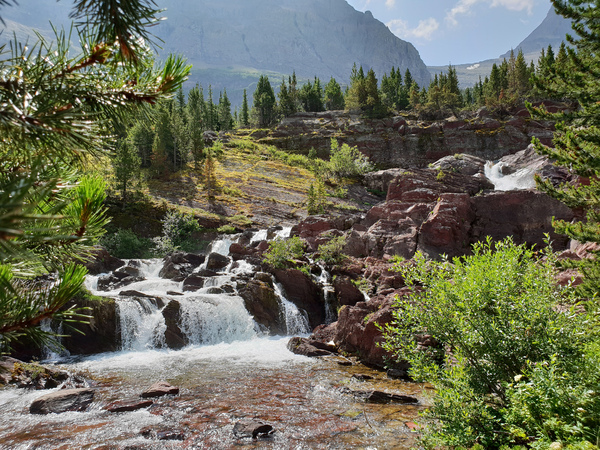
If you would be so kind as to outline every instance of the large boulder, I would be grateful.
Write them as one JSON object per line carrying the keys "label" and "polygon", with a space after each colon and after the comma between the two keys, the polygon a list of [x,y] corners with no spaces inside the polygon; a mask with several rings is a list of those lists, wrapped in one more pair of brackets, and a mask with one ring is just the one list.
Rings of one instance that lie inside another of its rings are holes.
{"label": "large boulder", "polygon": [[61,390],[44,395],[35,400],[30,406],[29,411],[32,414],[38,414],[61,413],[69,411],[86,411],[92,402],[94,397],[94,390],[87,388],[80,388],[78,389],[69,389]]}
{"label": "large boulder", "polygon": [[[394,362],[393,356],[382,348],[384,339],[380,327],[392,321],[392,306],[397,295],[408,295],[409,291],[405,288],[404,290],[395,291],[387,295],[376,297],[367,302],[360,302],[353,306],[346,306],[341,309],[335,329],[334,341],[339,350],[358,356],[362,362],[382,368]],[[399,364],[400,368],[405,368],[405,364]]]}
{"label": "large boulder", "polygon": [[91,253],[91,259],[83,265],[88,269],[88,274],[95,275],[116,270],[117,269],[125,264],[123,260],[114,257],[109,254],[107,250],[99,246],[95,246]]}
{"label": "large boulder", "polygon": [[324,296],[322,289],[308,276],[298,269],[274,269],[273,273],[276,279],[283,287],[285,292],[286,298],[308,314],[309,323],[312,329],[320,324],[324,323],[326,318]]}
{"label": "large boulder", "polygon": [[280,301],[274,290],[272,281],[270,275],[258,272],[253,279],[248,280],[245,284],[238,280],[238,290],[239,294],[244,300],[245,306],[256,322],[267,330],[272,334],[286,334],[286,326],[284,318],[282,314]]}
{"label": "large boulder", "polygon": [[346,275],[337,275],[333,281],[333,285],[338,305],[354,305],[359,302],[364,300],[364,295],[355,284],[353,279]]}
{"label": "large boulder", "polygon": [[175,349],[180,349],[187,345],[188,343],[186,338],[180,327],[181,319],[181,304],[175,300],[171,300],[162,311],[162,314],[165,320],[165,324],[166,328],[164,333],[166,345],[170,348]]}
{"label": "large boulder", "polygon": [[486,160],[475,156],[464,153],[457,154],[444,157],[429,165],[430,168],[440,171],[459,173],[463,175],[471,176],[484,173],[484,169]]}
{"label": "large boulder", "polygon": [[500,240],[511,235],[516,243],[525,243],[532,245],[543,246],[546,232],[550,235],[555,249],[566,249],[569,240],[564,236],[555,234],[552,224],[552,218],[570,221],[575,217],[572,210],[562,203],[541,192],[522,190],[520,191],[496,191],[483,196],[476,196],[471,199],[475,209],[475,219],[472,226],[472,235],[471,242],[482,240],[489,236],[495,240]]}
{"label": "large boulder", "polygon": [[82,333],[71,332],[69,337],[63,339],[63,345],[71,354],[91,354],[115,351],[119,350],[121,339],[119,328],[119,318],[115,299],[111,298],[93,296],[89,294],[78,294],[65,305],[65,308],[75,307],[76,308],[90,308],[85,313],[91,316],[88,323],[78,322],[73,323],[70,325]]}
{"label": "large boulder", "polygon": [[471,225],[475,218],[471,200],[468,194],[445,193],[441,194],[436,205],[426,221],[421,226],[419,230],[418,248],[424,253],[434,257],[444,254],[451,257],[462,255],[470,252],[470,237]]}
{"label": "large boulder", "polygon": [[229,257],[214,252],[209,254],[207,260],[206,269],[216,271],[218,271],[224,268],[228,265],[230,261]]}

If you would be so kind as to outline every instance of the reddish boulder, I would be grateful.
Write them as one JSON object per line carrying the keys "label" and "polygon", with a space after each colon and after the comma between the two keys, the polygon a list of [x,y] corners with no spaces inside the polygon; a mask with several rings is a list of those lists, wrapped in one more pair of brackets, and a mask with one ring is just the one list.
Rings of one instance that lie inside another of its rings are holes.
{"label": "reddish boulder", "polygon": [[334,278],[333,284],[337,300],[339,305],[355,305],[357,302],[364,301],[364,295],[355,285],[350,277],[343,275],[339,275]]}
{"label": "reddish boulder", "polygon": [[280,301],[273,288],[272,280],[268,274],[258,273],[255,278],[250,280],[245,284],[238,282],[239,294],[244,300],[245,306],[256,322],[273,334],[286,334],[286,325],[281,315]]}
{"label": "reddish boulder", "polygon": [[552,217],[568,221],[573,219],[574,215],[573,211],[565,205],[543,193],[532,191],[523,190],[519,191],[500,191],[492,192],[484,196],[476,196],[471,199],[475,209],[476,218],[472,228],[472,242],[485,239],[489,235],[495,240],[500,240],[511,235],[517,244],[524,243],[531,245],[544,246],[544,234],[549,233],[555,249],[564,249],[567,245],[567,237],[555,234],[552,224]]}
{"label": "reddish boulder", "polygon": [[469,195],[465,194],[446,193],[441,195],[435,207],[429,217],[421,226],[419,233],[419,250],[433,257],[445,254],[451,257],[468,253],[470,248],[470,235],[471,224],[475,218]]}

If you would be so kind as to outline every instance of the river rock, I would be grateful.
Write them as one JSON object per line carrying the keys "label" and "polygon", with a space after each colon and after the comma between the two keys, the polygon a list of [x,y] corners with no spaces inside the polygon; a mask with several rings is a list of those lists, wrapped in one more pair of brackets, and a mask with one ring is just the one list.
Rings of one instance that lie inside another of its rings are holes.
{"label": "river rock", "polygon": [[418,404],[418,399],[411,396],[389,393],[376,390],[354,390],[345,388],[343,391],[351,394],[366,401],[366,402],[383,404],[388,403],[413,404]]}
{"label": "river rock", "polygon": [[179,394],[179,388],[172,385],[164,381],[161,381],[154,384],[149,388],[145,391],[139,395],[143,398],[149,398],[158,397],[166,395],[175,395]]}
{"label": "river rock", "polygon": [[282,314],[280,301],[274,290],[272,280],[269,274],[262,273],[257,273],[254,278],[245,283],[238,281],[238,288],[239,294],[244,300],[245,307],[257,323],[265,328],[272,334],[285,334],[287,330],[284,318]]}
{"label": "river rock", "polygon": [[37,363],[26,363],[17,359],[9,357],[0,357],[0,385],[4,385],[13,384],[21,388],[38,389],[50,389],[58,386],[68,380],[70,376],[67,372],[41,365]]}
{"label": "river rock", "polygon": [[80,389],[70,389],[60,390],[40,397],[31,404],[29,410],[31,414],[38,414],[61,413],[69,411],[85,411],[93,401],[94,395],[94,389],[82,388]]}
{"label": "river rock", "polygon": [[186,434],[184,430],[180,429],[157,429],[153,426],[149,426],[142,429],[139,433],[144,437],[149,439],[164,440],[177,440],[182,441],[186,439]]}
{"label": "river rock", "polygon": [[325,346],[320,342],[300,337],[293,337],[288,342],[287,347],[292,353],[304,356],[312,357],[323,356],[327,356],[333,354],[331,353],[336,351],[334,346],[326,346],[332,349],[318,348]]}
{"label": "river rock", "polygon": [[203,277],[195,273],[188,276],[183,282],[183,291],[185,292],[192,291],[196,291],[203,287],[205,281]]}
{"label": "river rock", "polygon": [[181,349],[188,343],[184,334],[180,327],[181,319],[181,304],[175,300],[171,300],[161,312],[165,320],[165,327],[166,327],[164,335],[166,345],[172,349]]}
{"label": "river rock", "polygon": [[133,276],[126,272],[121,270],[117,270],[107,274],[99,277],[97,284],[97,289],[103,291],[114,290],[119,288],[139,281],[143,281],[145,278],[138,276]]}
{"label": "river rock", "polygon": [[337,275],[333,281],[333,285],[337,301],[339,305],[353,305],[360,301],[364,301],[364,295],[355,285],[351,277],[344,275]]}
{"label": "river rock", "polygon": [[149,407],[153,405],[153,400],[145,400],[133,399],[131,400],[119,401],[111,403],[103,408],[110,412],[116,413],[123,412],[130,412]]}
{"label": "river rock", "polygon": [[229,264],[230,260],[227,256],[222,255],[214,252],[209,254],[207,260],[206,269],[210,270],[217,271],[224,268]]}
{"label": "river rock", "polygon": [[308,314],[309,324],[312,329],[325,321],[325,316],[324,295],[321,287],[316,284],[313,279],[297,269],[274,269],[273,273],[276,279],[283,287],[285,292],[286,298]]}
{"label": "river rock", "polygon": [[126,264],[123,260],[114,257],[109,254],[107,250],[99,246],[95,246],[91,253],[92,258],[83,265],[88,269],[88,273],[92,275],[96,275],[116,270]]}
{"label": "river rock", "polygon": [[234,435],[238,438],[245,438],[250,437],[253,439],[260,437],[267,437],[275,432],[273,426],[256,419],[242,419],[235,424],[233,430]]}

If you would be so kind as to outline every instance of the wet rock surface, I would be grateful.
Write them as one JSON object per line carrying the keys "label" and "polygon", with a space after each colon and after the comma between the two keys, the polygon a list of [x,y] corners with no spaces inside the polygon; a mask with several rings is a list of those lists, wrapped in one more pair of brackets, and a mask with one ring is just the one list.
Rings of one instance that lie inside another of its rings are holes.
{"label": "wet rock surface", "polygon": [[69,411],[86,411],[92,402],[94,397],[94,389],[82,388],[79,389],[69,389],[61,390],[48,394],[42,396],[37,399],[30,405],[29,412],[32,414],[38,414],[61,413]]}
{"label": "wet rock surface", "polygon": [[130,400],[126,400],[114,402],[107,405],[103,408],[106,410],[113,413],[128,412],[135,411],[141,409],[147,408],[153,405],[153,400],[146,400],[132,399]]}
{"label": "wet rock surface", "polygon": [[272,425],[263,422],[255,419],[242,419],[235,424],[233,430],[234,435],[239,438],[250,438],[254,439],[267,437],[275,432],[275,431]]}
{"label": "wet rock surface", "polygon": [[139,395],[143,398],[148,398],[161,397],[167,395],[175,395],[179,394],[179,388],[172,385],[165,381],[161,381],[154,384],[146,390]]}

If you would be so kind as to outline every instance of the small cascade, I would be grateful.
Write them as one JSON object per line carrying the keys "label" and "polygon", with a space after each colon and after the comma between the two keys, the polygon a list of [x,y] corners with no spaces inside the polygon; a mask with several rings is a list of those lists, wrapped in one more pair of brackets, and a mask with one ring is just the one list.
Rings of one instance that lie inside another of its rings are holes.
{"label": "small cascade", "polygon": [[309,324],[308,317],[293,303],[286,298],[284,292],[283,287],[278,283],[274,283],[274,288],[275,292],[280,299],[282,306],[282,311],[285,315],[286,329],[288,335],[306,334],[310,333],[311,329]]}
{"label": "small cascade", "polygon": [[135,298],[131,299],[122,299],[116,302],[120,320],[120,327],[122,347],[123,350],[135,350],[139,351],[154,348],[160,348],[165,347],[165,342],[164,333],[166,329],[165,320],[162,314],[162,308],[158,307],[157,303],[154,299],[144,298]]}
{"label": "small cascade", "polygon": [[181,298],[179,302],[181,306],[181,320],[180,327],[188,342],[195,345],[212,345],[224,342],[242,341],[251,339],[257,336],[257,327],[254,321],[245,308],[243,300],[237,296],[222,294],[204,294]]}
{"label": "small cascade", "polygon": [[485,175],[494,185],[496,190],[504,191],[530,189],[536,186],[534,177],[535,173],[535,169],[525,168],[519,169],[513,173],[504,175],[502,169],[504,166],[504,162],[494,163],[489,161],[485,164],[484,171]]}
{"label": "small cascade", "polygon": [[323,287],[324,298],[325,316],[325,320],[327,324],[330,324],[337,320],[337,316],[334,310],[335,294],[335,290],[331,283],[331,276],[326,269],[324,265],[320,264],[321,272],[317,278],[317,282]]}

